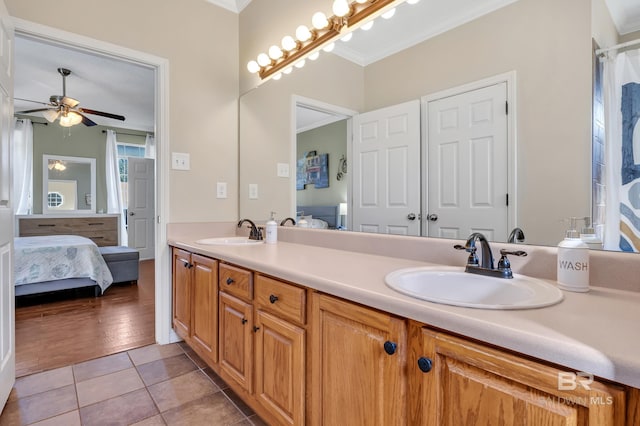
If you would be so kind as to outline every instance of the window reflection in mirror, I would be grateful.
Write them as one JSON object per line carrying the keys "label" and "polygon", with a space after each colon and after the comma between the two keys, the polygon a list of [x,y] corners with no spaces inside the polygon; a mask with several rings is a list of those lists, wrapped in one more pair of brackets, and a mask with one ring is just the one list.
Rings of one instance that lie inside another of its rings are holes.
{"label": "window reflection in mirror", "polygon": [[96,169],[96,160],[92,158],[43,155],[43,189],[43,210],[43,214],[68,213],[95,213]]}

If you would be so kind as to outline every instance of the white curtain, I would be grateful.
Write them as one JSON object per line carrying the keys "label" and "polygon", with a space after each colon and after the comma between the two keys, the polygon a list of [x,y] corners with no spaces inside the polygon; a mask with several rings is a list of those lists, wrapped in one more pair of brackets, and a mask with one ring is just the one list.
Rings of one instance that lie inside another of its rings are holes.
{"label": "white curtain", "polygon": [[120,214],[120,245],[126,246],[128,241],[128,235],[126,227],[126,218],[124,210],[124,205],[120,183],[119,165],[118,160],[116,135],[113,130],[107,130],[106,145],[105,167],[106,175],[107,197],[107,213],[112,214]]}
{"label": "white curtain", "polygon": [[[603,68],[603,82],[605,113],[606,211],[606,221],[604,233],[604,249],[611,250],[639,251],[640,233],[640,179],[630,180],[628,171],[633,168],[640,170],[640,106],[640,49],[617,53],[613,53],[604,59]],[[631,88],[636,95],[635,107],[629,107]],[[626,120],[623,116],[623,85],[625,88]],[[632,122],[628,112],[636,108]],[[635,131],[629,128],[631,123],[635,125]],[[623,131],[623,119],[627,128]],[[636,164],[630,168],[629,164]]]}
{"label": "white curtain", "polygon": [[155,139],[153,135],[147,134],[145,140],[145,152],[144,157],[150,159],[155,159],[156,155],[156,152]]}
{"label": "white curtain", "polygon": [[30,119],[18,119],[14,118],[14,129],[12,149],[13,178],[14,210],[16,215],[31,214],[32,210],[33,178],[33,125]]}

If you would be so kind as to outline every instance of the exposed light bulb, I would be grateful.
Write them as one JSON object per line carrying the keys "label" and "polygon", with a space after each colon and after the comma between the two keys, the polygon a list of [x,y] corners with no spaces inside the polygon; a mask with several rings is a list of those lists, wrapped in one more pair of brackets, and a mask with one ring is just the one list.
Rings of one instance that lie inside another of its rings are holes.
{"label": "exposed light bulb", "polygon": [[305,64],[305,60],[303,59],[300,60],[293,65],[297,68],[303,68]]}
{"label": "exposed light bulb", "polygon": [[373,27],[374,23],[374,21],[372,20],[359,27],[364,31],[367,31],[371,29]]}
{"label": "exposed light bulb", "polygon": [[329,44],[328,44],[322,49],[326,52],[331,52],[335,47],[335,43],[331,43]]}
{"label": "exposed light bulb", "polygon": [[326,16],[323,12],[316,12],[312,17],[312,23],[313,27],[319,30],[326,28],[329,24],[329,22]]}
{"label": "exposed light bulb", "polygon": [[276,45],[274,45],[269,48],[268,53],[269,57],[274,60],[276,60],[280,59],[283,55],[283,53],[281,49]]}
{"label": "exposed light bulb", "polygon": [[283,37],[281,44],[283,49],[287,51],[290,51],[296,48],[297,44],[295,40],[291,36],[287,35],[288,36]]}
{"label": "exposed light bulb", "polygon": [[353,32],[350,32],[341,38],[341,41],[346,42],[347,42],[351,40],[353,36]]}
{"label": "exposed light bulb", "polygon": [[264,67],[270,64],[271,64],[271,60],[268,55],[264,53],[260,53],[257,58],[257,63],[262,67]]}
{"label": "exposed light bulb", "polygon": [[247,68],[250,73],[256,73],[260,70],[260,66],[255,60],[251,60],[247,65]]}
{"label": "exposed light bulb", "polygon": [[318,51],[316,51],[308,56],[309,59],[315,61],[319,56],[320,52]]}
{"label": "exposed light bulb", "polygon": [[349,14],[350,10],[350,6],[347,0],[334,0],[332,7],[333,14],[339,17],[343,17]]}
{"label": "exposed light bulb", "polygon": [[413,5],[419,2],[421,0],[407,0],[407,3]]}
{"label": "exposed light bulb", "polygon": [[275,74],[274,74],[272,78],[275,80],[280,80],[282,76],[282,73],[277,73]]}
{"label": "exposed light bulb", "polygon": [[389,10],[381,15],[383,19],[388,19],[392,18],[395,14],[396,12],[396,8],[393,8]]}
{"label": "exposed light bulb", "polygon": [[302,42],[306,42],[308,40],[312,37],[312,35],[309,29],[304,25],[300,25],[296,30],[296,38]]}
{"label": "exposed light bulb", "polygon": [[367,2],[370,0],[356,0],[357,3],[362,4]]}
{"label": "exposed light bulb", "polygon": [[284,74],[290,74],[293,70],[294,69],[290,66],[286,68],[281,72]]}

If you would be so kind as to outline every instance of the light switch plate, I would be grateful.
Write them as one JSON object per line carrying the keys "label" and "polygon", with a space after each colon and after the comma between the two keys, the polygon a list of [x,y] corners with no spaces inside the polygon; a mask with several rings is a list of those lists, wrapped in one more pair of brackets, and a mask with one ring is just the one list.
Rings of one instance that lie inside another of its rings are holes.
{"label": "light switch plate", "polygon": [[172,169],[177,170],[190,170],[190,156],[188,153],[184,153],[172,152],[171,163]]}
{"label": "light switch plate", "polygon": [[289,164],[287,163],[277,163],[277,176],[279,177],[283,177],[288,178],[289,176]]}
{"label": "light switch plate", "polygon": [[217,182],[216,193],[216,198],[221,199],[226,199],[227,197],[227,183],[225,182]]}
{"label": "light switch plate", "polygon": [[249,199],[258,199],[258,184],[249,184]]}

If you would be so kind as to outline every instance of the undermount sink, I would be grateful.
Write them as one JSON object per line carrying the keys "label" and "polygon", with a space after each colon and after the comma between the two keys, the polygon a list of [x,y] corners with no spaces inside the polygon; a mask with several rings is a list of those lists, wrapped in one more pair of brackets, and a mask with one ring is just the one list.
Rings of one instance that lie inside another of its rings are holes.
{"label": "undermount sink", "polygon": [[486,309],[528,309],[549,306],[560,302],[563,298],[562,292],[556,287],[545,281],[517,274],[511,279],[499,278],[468,273],[461,267],[434,266],[399,269],[390,273],[385,277],[386,284],[394,290],[409,296],[436,303],[466,307]]}
{"label": "undermount sink", "polygon": [[208,245],[254,245],[263,243],[263,240],[253,240],[246,237],[218,237],[214,238],[208,238],[197,240],[196,243]]}

